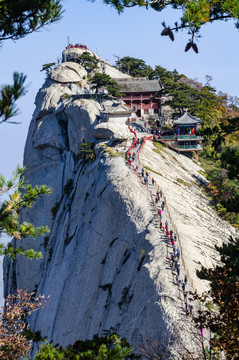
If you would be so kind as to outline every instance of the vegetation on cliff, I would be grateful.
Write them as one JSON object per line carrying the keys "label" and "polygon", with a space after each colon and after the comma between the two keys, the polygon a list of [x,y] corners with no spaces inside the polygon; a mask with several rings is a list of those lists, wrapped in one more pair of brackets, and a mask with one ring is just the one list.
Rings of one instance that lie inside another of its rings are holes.
{"label": "vegetation on cliff", "polygon": [[27,0],[18,1],[12,0],[2,0],[0,6],[0,41],[11,39],[16,40],[22,38],[28,34],[38,30],[45,26],[57,21],[61,18],[62,12],[62,6],[60,0],[31,0],[30,2]]}
{"label": "vegetation on cliff", "polygon": [[212,204],[219,214],[234,225],[239,226],[239,215],[238,211],[239,195],[239,148],[238,144],[239,132],[239,99],[235,96],[230,96],[220,91],[217,93],[210,83],[212,79],[208,74],[206,77],[206,81],[204,85],[198,81],[188,78],[184,74],[179,74],[176,70],[170,71],[158,65],[153,69],[146,65],[143,60],[125,57],[116,61],[122,71],[132,76],[147,76],[150,78],[158,78],[161,85],[161,89],[158,95],[164,98],[164,105],[170,106],[173,119],[180,117],[187,110],[191,115],[201,119],[202,123],[199,134],[204,136],[204,150],[198,154],[201,164],[205,171],[205,175],[210,182],[206,189],[213,201]]}
{"label": "vegetation on cliff", "polygon": [[[18,167],[13,176],[10,180],[6,181],[3,175],[0,175],[0,196],[8,196],[0,205],[0,235],[4,233],[11,237],[13,236],[16,240],[20,240],[25,237],[30,236],[34,238],[39,235],[42,235],[50,231],[47,226],[36,227],[31,223],[19,221],[19,215],[20,211],[30,207],[42,196],[50,193],[51,189],[44,185],[32,187],[32,186],[25,183],[23,175],[24,168]],[[24,249],[20,246],[15,247],[12,243],[6,244],[0,243],[0,254],[10,257],[10,259],[15,259],[17,255],[24,255],[31,259],[36,259],[42,257],[41,252],[34,251],[33,249]]]}
{"label": "vegetation on cliff", "polygon": [[31,342],[26,335],[26,332],[28,329],[26,318],[34,312],[44,307],[48,300],[43,297],[45,296],[39,295],[38,297],[34,297],[34,293],[30,293],[26,290],[17,290],[17,293],[13,295],[9,295],[6,299],[4,309],[3,307],[1,312],[0,331],[0,356],[1,360],[16,360],[23,357],[27,356],[31,348]]}
{"label": "vegetation on cliff", "polygon": [[79,359],[92,360],[102,360],[106,359],[119,360],[123,360],[136,359],[140,357],[134,354],[133,350],[125,338],[120,338],[116,332],[108,331],[105,336],[100,337],[95,334],[92,340],[87,340],[83,341],[79,340],[75,342],[74,346],[69,345],[64,349],[58,346],[54,346],[50,344],[44,344],[36,355],[34,360],[64,359],[75,360]]}
{"label": "vegetation on cliff", "polygon": [[111,94],[114,96],[119,96],[121,95],[120,91],[120,87],[119,84],[108,75],[106,74],[96,73],[91,79],[92,85],[93,83],[93,87],[96,91],[96,95],[101,87],[106,87],[106,88],[110,94]]}
{"label": "vegetation on cliff", "polygon": [[206,303],[210,300],[213,306],[204,311],[200,311],[198,317],[194,320],[201,326],[203,326],[210,330],[213,335],[210,339],[210,344],[214,352],[224,352],[227,360],[238,359],[239,355],[239,321],[238,323],[239,314],[239,238],[233,239],[232,236],[229,240],[228,244],[224,244],[220,247],[216,246],[216,249],[220,255],[221,264],[212,269],[208,269],[204,267],[198,273],[199,277],[210,281],[210,291],[201,297],[196,296],[196,298]]}

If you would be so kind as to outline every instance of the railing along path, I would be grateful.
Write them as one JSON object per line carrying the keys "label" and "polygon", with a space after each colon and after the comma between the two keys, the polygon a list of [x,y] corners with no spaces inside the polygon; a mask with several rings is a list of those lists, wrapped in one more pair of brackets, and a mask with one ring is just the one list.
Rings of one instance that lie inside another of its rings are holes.
{"label": "railing along path", "polygon": [[[166,211],[172,229],[174,234],[176,234],[178,243],[180,250],[180,257],[184,273],[187,276],[188,282],[194,292],[196,292],[193,281],[185,264],[182,245],[181,239],[178,232],[177,228],[173,220],[171,215],[167,204],[166,197],[159,185],[156,184],[155,180],[153,186],[156,185],[156,190],[161,194],[161,199],[164,198],[164,207]],[[136,146],[138,142],[136,131],[133,131],[129,126],[129,130],[135,135],[134,140],[131,146],[128,150],[126,154],[126,159],[128,163],[133,169],[142,184],[147,187],[146,183],[142,180],[140,175],[138,174],[137,169],[132,164],[131,160],[129,159],[130,153]],[[146,140],[151,140],[154,136],[144,136],[140,146],[137,150],[137,159],[138,165],[137,167],[141,166],[140,160],[139,158],[139,154],[145,144]],[[167,258],[170,263],[171,267],[171,272],[173,277],[173,281],[175,281],[174,276],[175,276],[172,262],[169,257],[168,248],[169,244],[168,235],[165,234],[165,229],[163,226],[162,230],[164,234],[167,245]],[[153,206],[156,213],[158,222],[162,224],[160,215],[159,217],[158,209],[157,205],[153,197],[152,191],[148,188]],[[186,305],[187,303],[187,297],[184,305],[181,293],[182,291],[180,287],[180,281],[177,282],[178,287],[179,297],[183,308],[185,308],[187,314],[190,314]],[[201,341],[204,350],[203,332],[203,328],[201,328],[199,332],[200,333]],[[201,305],[199,301],[197,301],[197,310],[201,310]],[[148,176],[150,179],[152,184],[152,177]]]}
{"label": "railing along path", "polygon": [[[187,276],[188,282],[194,292],[196,292],[193,281],[185,264],[183,251],[181,239],[176,226],[173,220],[168,206],[166,197],[159,185],[156,185],[155,180],[154,183],[157,191],[161,194],[164,201],[164,207],[168,217],[170,226],[177,238],[178,246],[180,250],[180,260],[182,264],[183,270],[186,276]],[[134,140],[131,146],[126,153],[127,161],[134,171],[144,186],[147,186],[144,181],[142,181],[141,177],[138,173],[136,169],[132,164],[131,160],[129,158],[130,153],[136,146],[138,138],[135,130],[134,132],[129,126],[129,129],[135,136]],[[146,140],[150,140],[154,137],[152,136],[144,136],[139,148],[134,150],[138,151],[137,152],[137,159],[138,167],[142,167],[139,157],[140,152],[143,148],[145,144]],[[157,219],[160,224],[161,219],[158,213],[158,208],[156,203],[153,197],[152,191],[148,188],[150,195],[151,200],[155,211],[157,215]],[[167,243],[167,257],[170,262],[171,260],[168,255],[168,249],[169,243],[167,237],[164,226],[162,230],[165,235],[165,239]],[[181,294],[180,287],[179,290],[179,297],[182,302]],[[152,178],[150,175],[149,177],[152,184]],[[172,268],[173,277],[174,279],[174,273]],[[149,171],[151,170],[146,170]]]}

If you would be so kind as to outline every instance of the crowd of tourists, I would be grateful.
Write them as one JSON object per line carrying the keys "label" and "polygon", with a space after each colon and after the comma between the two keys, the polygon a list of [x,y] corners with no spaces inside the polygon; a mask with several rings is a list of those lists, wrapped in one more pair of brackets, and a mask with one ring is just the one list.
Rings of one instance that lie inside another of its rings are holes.
{"label": "crowd of tourists", "polygon": [[163,194],[162,190],[159,189],[154,178],[150,178],[148,170],[142,167],[140,170],[139,166],[138,155],[144,143],[144,137],[138,139],[135,131],[131,129],[131,131],[135,133],[135,139],[132,146],[128,151],[126,155],[128,164],[132,167],[140,178],[142,183],[146,185],[149,189],[149,185],[152,186],[156,193],[153,198],[153,201],[157,209],[157,213],[159,222],[159,226],[164,235],[165,241],[167,248],[167,257],[170,264],[174,280],[180,291],[180,297],[184,304],[184,308],[187,314],[192,316],[193,310],[193,305],[189,303],[188,297],[189,291],[188,277],[181,270],[181,266],[180,262],[181,256],[180,248],[178,243],[177,234],[171,229],[168,221],[169,217],[165,208],[166,200]]}

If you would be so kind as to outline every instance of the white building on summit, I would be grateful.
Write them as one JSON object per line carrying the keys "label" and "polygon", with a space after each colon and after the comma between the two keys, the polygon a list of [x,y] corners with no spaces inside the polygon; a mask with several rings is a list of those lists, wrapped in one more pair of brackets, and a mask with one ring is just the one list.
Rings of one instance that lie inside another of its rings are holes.
{"label": "white building on summit", "polygon": [[125,125],[131,118],[131,117],[134,112],[135,111],[122,104],[116,103],[112,105],[104,105],[104,109],[100,113],[100,122],[114,122]]}

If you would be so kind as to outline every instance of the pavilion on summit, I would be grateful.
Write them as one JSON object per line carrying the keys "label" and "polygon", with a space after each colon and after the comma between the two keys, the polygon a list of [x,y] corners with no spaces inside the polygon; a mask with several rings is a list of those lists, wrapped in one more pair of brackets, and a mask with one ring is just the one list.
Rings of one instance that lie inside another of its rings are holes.
{"label": "pavilion on summit", "polygon": [[175,134],[169,135],[162,135],[160,138],[160,142],[167,144],[171,148],[180,152],[184,152],[191,151],[195,152],[196,162],[198,162],[198,151],[203,150],[202,142],[203,138],[202,136],[197,136],[196,133],[198,126],[201,122],[201,120],[196,118],[185,112],[183,116],[182,116],[176,120],[174,120]]}

